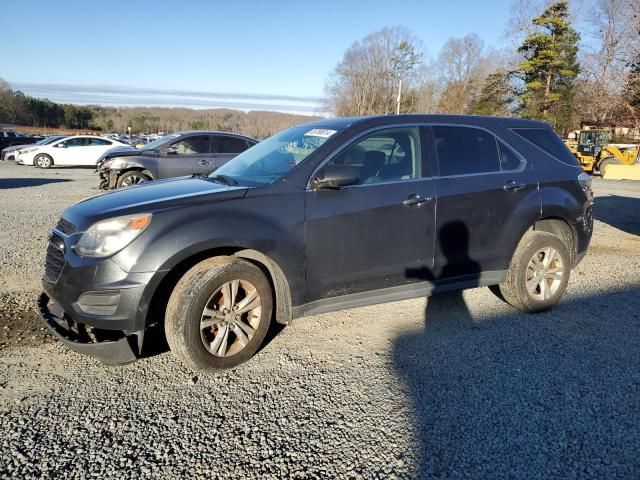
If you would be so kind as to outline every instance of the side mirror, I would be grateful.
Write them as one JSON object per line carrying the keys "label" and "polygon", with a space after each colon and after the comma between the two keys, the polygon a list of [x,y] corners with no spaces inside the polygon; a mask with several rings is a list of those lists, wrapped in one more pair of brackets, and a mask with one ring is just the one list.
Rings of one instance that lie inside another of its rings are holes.
{"label": "side mirror", "polygon": [[331,189],[336,190],[342,187],[357,184],[359,181],[359,170],[355,167],[343,165],[332,165],[323,169],[315,179],[313,180],[312,185],[314,189]]}
{"label": "side mirror", "polygon": [[66,144],[64,143],[60,143],[55,146],[58,148],[67,148]]}
{"label": "side mirror", "polygon": [[178,153],[177,149],[173,147],[166,147],[161,149],[161,154],[164,156],[174,155]]}

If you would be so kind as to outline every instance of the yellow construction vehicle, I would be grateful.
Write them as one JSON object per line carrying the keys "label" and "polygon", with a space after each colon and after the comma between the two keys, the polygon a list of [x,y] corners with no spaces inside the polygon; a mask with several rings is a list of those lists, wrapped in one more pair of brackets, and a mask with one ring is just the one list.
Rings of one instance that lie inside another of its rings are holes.
{"label": "yellow construction vehicle", "polygon": [[592,173],[598,172],[602,175],[604,175],[606,168],[611,165],[631,165],[635,164],[639,161],[640,145],[628,145],[614,144],[610,143],[610,131],[603,129],[591,129],[589,130],[580,130],[575,141],[566,141],[565,143],[578,160],[583,169],[587,172]]}

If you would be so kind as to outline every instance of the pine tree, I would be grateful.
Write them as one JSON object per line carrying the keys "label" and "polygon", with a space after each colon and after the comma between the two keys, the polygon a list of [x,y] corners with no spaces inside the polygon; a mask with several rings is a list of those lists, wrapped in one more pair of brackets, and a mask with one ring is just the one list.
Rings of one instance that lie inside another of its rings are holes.
{"label": "pine tree", "polygon": [[631,107],[636,108],[640,108],[640,55],[639,53],[629,66],[629,72],[627,76],[623,93],[623,98],[624,102]]}
{"label": "pine tree", "polygon": [[512,87],[509,80],[509,74],[502,69],[487,76],[483,86],[478,97],[474,113],[478,115],[499,116],[509,116],[511,113],[511,107],[514,101]]}
{"label": "pine tree", "polygon": [[570,25],[568,10],[568,2],[558,1],[549,6],[541,15],[533,19],[533,24],[538,27],[537,31],[526,37],[519,51],[526,59],[519,64],[519,72],[525,84],[521,95],[522,107],[524,116],[548,121],[559,130],[565,130],[572,118],[574,82],[579,70],[577,58],[579,35]]}

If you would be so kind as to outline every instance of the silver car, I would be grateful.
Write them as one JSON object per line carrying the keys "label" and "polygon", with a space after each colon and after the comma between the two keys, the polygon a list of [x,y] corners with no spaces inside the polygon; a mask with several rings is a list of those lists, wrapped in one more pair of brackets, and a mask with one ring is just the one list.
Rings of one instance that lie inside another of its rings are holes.
{"label": "silver car", "polygon": [[189,175],[207,175],[240,153],[255,145],[258,141],[252,138],[227,132],[209,131],[187,131],[164,136],[138,149],[131,147],[117,147],[106,152],[98,162],[101,189],[112,189],[130,186],[147,181]]}

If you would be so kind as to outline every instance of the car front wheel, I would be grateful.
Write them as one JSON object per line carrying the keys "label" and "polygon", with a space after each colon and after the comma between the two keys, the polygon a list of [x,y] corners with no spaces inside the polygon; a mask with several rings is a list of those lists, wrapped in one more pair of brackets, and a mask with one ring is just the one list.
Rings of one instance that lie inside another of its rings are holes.
{"label": "car front wheel", "polygon": [[151,180],[151,178],[145,174],[139,171],[129,171],[119,176],[116,184],[118,188],[128,187]]}
{"label": "car front wheel", "polygon": [[505,281],[499,285],[500,294],[512,306],[523,311],[532,312],[539,312],[549,309],[559,301],[567,286],[571,268],[571,262],[569,252],[563,241],[555,235],[545,232],[531,231],[524,236],[517,248],[512,259]]}
{"label": "car front wheel", "polygon": [[53,164],[53,160],[49,155],[43,154],[39,154],[41,155],[37,155],[34,159],[34,164],[38,167],[43,169],[47,169],[51,167]]}
{"label": "car front wheel", "polygon": [[196,264],[180,279],[169,299],[165,320],[165,332],[170,349],[186,364],[197,370],[211,370],[235,367],[253,356],[263,342],[270,324],[272,312],[272,296],[270,283],[260,269],[248,261],[231,257],[214,257]]}

